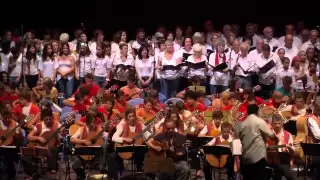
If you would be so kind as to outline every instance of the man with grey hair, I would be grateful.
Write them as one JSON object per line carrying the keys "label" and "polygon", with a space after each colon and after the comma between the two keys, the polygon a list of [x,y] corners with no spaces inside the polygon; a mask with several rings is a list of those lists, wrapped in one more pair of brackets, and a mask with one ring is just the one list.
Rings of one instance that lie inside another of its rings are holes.
{"label": "man with grey hair", "polygon": [[254,61],[252,57],[248,55],[249,49],[249,45],[245,42],[241,44],[240,49],[240,56],[233,60],[232,64],[234,64],[233,71],[234,71],[236,76],[240,79],[240,87],[243,89],[247,89],[252,87],[252,76],[254,73]]}
{"label": "man with grey hair", "polygon": [[290,34],[291,36],[292,34],[293,40],[293,46],[298,47],[296,48],[300,49],[302,45],[301,39],[300,38],[296,36],[295,28],[294,25],[290,24],[288,24],[287,26],[286,24],[285,32],[286,32],[285,36],[283,36],[278,39],[279,43],[279,47],[280,46],[285,44],[285,39],[286,35]]}
{"label": "man with grey hair", "polygon": [[274,38],[273,30],[270,26],[266,26],[268,27],[265,27],[263,32],[264,34],[264,40],[263,38],[264,43],[269,45],[271,47],[272,51],[272,52],[276,52],[274,51],[278,48],[279,44],[278,40]]}
{"label": "man with grey hair", "polygon": [[315,30],[311,30],[310,33],[309,40],[302,45],[301,50],[301,51],[305,51],[306,53],[306,50],[310,47],[316,48],[319,52],[320,46],[318,39],[318,34],[319,34],[317,30],[313,29]]}

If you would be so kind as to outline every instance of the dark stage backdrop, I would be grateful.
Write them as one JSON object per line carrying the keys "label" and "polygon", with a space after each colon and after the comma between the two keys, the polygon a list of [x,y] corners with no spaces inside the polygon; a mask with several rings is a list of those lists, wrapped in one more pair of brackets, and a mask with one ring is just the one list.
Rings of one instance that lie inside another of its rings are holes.
{"label": "dark stage backdrop", "polygon": [[[241,25],[243,30],[246,23],[251,22],[258,23],[261,31],[265,25],[270,25],[276,27],[276,34],[280,35],[284,29],[284,25],[288,23],[294,23],[298,20],[304,20],[308,26],[312,28],[316,26],[320,20],[317,18],[320,13],[317,6],[311,1],[304,1],[308,4],[301,4],[304,2],[293,2],[269,0],[265,1],[227,0],[183,0],[89,0],[57,0],[35,1],[24,1],[10,0],[1,2],[1,23],[0,30],[9,29],[23,25],[25,30],[31,28],[35,30],[37,37],[42,37],[43,29],[47,27],[50,28],[60,28],[62,32],[67,32],[72,35],[72,28],[78,28],[83,22],[90,36],[93,29],[98,28],[103,28],[109,40],[115,31],[123,29],[129,32],[130,39],[134,38],[135,29],[139,27],[145,27],[149,35],[155,31],[157,25],[162,24],[169,28],[173,29],[175,24],[185,26],[191,25],[196,32],[202,30],[204,20],[208,19],[212,19],[216,29],[221,30],[222,25],[226,23],[237,23]],[[6,12],[11,8],[13,10]]]}

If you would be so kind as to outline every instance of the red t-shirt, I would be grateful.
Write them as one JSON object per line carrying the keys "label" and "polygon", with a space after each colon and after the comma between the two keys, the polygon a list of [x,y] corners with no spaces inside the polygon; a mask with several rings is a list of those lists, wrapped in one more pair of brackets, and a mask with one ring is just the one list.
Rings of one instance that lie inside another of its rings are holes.
{"label": "red t-shirt", "polygon": [[[248,107],[248,101],[244,102],[239,108],[238,111],[242,112],[246,112]],[[259,97],[255,97],[256,101],[256,104],[259,105],[264,104],[264,100],[263,99]]]}
{"label": "red t-shirt", "polygon": [[11,103],[18,99],[18,97],[19,99],[18,94],[14,93],[16,94],[12,95],[9,93],[8,93],[4,94],[4,95],[0,97],[0,101],[9,101],[7,102]]}
{"label": "red t-shirt", "polygon": [[15,105],[12,111],[14,113],[17,115],[24,115],[26,116],[31,115],[35,115],[40,112],[40,111],[39,107],[34,104],[30,103],[31,105],[29,112],[25,112],[25,114],[23,111],[23,107],[19,104]]}
{"label": "red t-shirt", "polygon": [[87,109],[87,108],[86,104],[83,104],[77,103],[72,107],[72,111],[76,111],[77,109],[78,112],[82,111],[86,111]]}
{"label": "red t-shirt", "polygon": [[117,109],[120,113],[124,113],[127,107],[127,103],[126,101],[125,105],[120,104],[119,102],[115,101],[114,109]]}
{"label": "red t-shirt", "polygon": [[[103,122],[102,121],[101,119],[97,117],[95,122],[98,126],[99,125]],[[86,116],[85,116],[81,118],[80,117],[80,122],[86,123]]]}
{"label": "red t-shirt", "polygon": [[192,107],[187,103],[185,103],[185,109],[190,111],[191,112],[196,111],[194,110],[199,110],[197,111],[202,112],[206,110],[206,109],[205,105],[201,104],[202,103],[197,103],[196,105]]}
{"label": "red t-shirt", "polygon": [[[91,99],[91,97],[95,96],[98,92],[100,89],[100,87],[96,84],[95,83],[91,86],[87,86],[87,87],[89,91],[89,96],[88,94],[89,97],[87,98]],[[79,89],[77,89],[74,94],[74,95],[78,93],[79,91]]]}

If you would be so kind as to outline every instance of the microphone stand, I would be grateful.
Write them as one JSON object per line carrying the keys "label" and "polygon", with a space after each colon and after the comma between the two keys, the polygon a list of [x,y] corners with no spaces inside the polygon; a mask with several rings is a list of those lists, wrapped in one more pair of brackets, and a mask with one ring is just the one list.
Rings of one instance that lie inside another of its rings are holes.
{"label": "microphone stand", "polygon": [[153,48],[154,52],[154,56],[153,69],[153,73],[154,85],[154,89],[157,89],[155,88],[157,84],[156,69],[156,54],[155,53],[156,47],[154,42],[154,47]]}
{"label": "microphone stand", "polygon": [[22,23],[21,25],[21,31],[22,47],[22,51],[20,48],[21,52],[21,68],[20,83],[20,87],[24,87],[24,79],[25,81],[24,76],[25,78],[24,71],[24,40],[25,42],[24,35],[24,28]]}

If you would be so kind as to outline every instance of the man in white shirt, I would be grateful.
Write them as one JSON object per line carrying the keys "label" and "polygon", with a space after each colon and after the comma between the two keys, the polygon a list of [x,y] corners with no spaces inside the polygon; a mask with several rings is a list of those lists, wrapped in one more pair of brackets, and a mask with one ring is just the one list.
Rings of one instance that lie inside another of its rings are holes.
{"label": "man in white shirt", "polygon": [[265,171],[267,160],[266,162],[267,152],[266,144],[264,139],[267,137],[277,142],[278,144],[278,139],[276,135],[272,132],[265,121],[257,116],[259,108],[256,104],[249,104],[247,111],[248,116],[242,123],[237,123],[236,128],[236,135],[240,138],[242,145],[242,159],[243,167],[242,165],[243,175],[243,179],[248,180],[267,180],[266,169]]}
{"label": "man in white shirt", "polygon": [[[256,43],[258,39],[261,39],[261,37],[256,34],[255,33],[256,29],[255,24],[251,23],[249,23],[246,25],[246,29],[247,37],[251,37],[251,42],[250,46],[252,47],[256,47]],[[242,42],[244,42],[243,39]]]}
{"label": "man in white shirt", "polygon": [[[293,43],[296,48],[300,49],[302,45],[301,39],[299,37],[295,36],[295,28],[292,24],[288,24],[286,27],[286,31],[285,29],[286,35],[292,35],[293,37]],[[279,43],[280,47],[281,46],[285,44],[285,36],[283,36],[278,39]]]}
{"label": "man in white shirt", "polygon": [[263,33],[264,33],[264,37],[266,38],[263,39],[264,43],[268,44],[271,48],[273,53],[279,46],[279,44],[278,40],[273,37],[273,30],[272,28],[268,26],[269,27],[265,27]]}
{"label": "man in white shirt", "polygon": [[282,48],[285,50],[285,57],[288,57],[290,60],[290,65],[291,65],[293,58],[298,55],[299,51],[299,49],[295,46],[293,44],[295,40],[294,41],[294,36],[293,36],[289,34],[288,33],[285,37],[285,41],[284,39],[285,44],[284,45],[279,47],[276,51],[277,53],[279,49]]}
{"label": "man in white shirt", "polygon": [[[320,101],[320,97],[318,96],[317,96],[313,104],[313,114],[309,117],[307,121],[308,129],[308,133],[309,137],[308,138],[310,142],[306,142],[308,143],[312,143],[319,144],[320,142]],[[316,170],[316,179],[320,179],[320,156],[313,156],[312,159],[312,164],[315,166]]]}
{"label": "man in white shirt", "polygon": [[320,45],[318,41],[318,31],[316,30],[311,30],[310,32],[310,36],[309,40],[302,45],[301,50],[302,51],[306,52],[309,47],[314,47],[319,50],[320,49]]}

